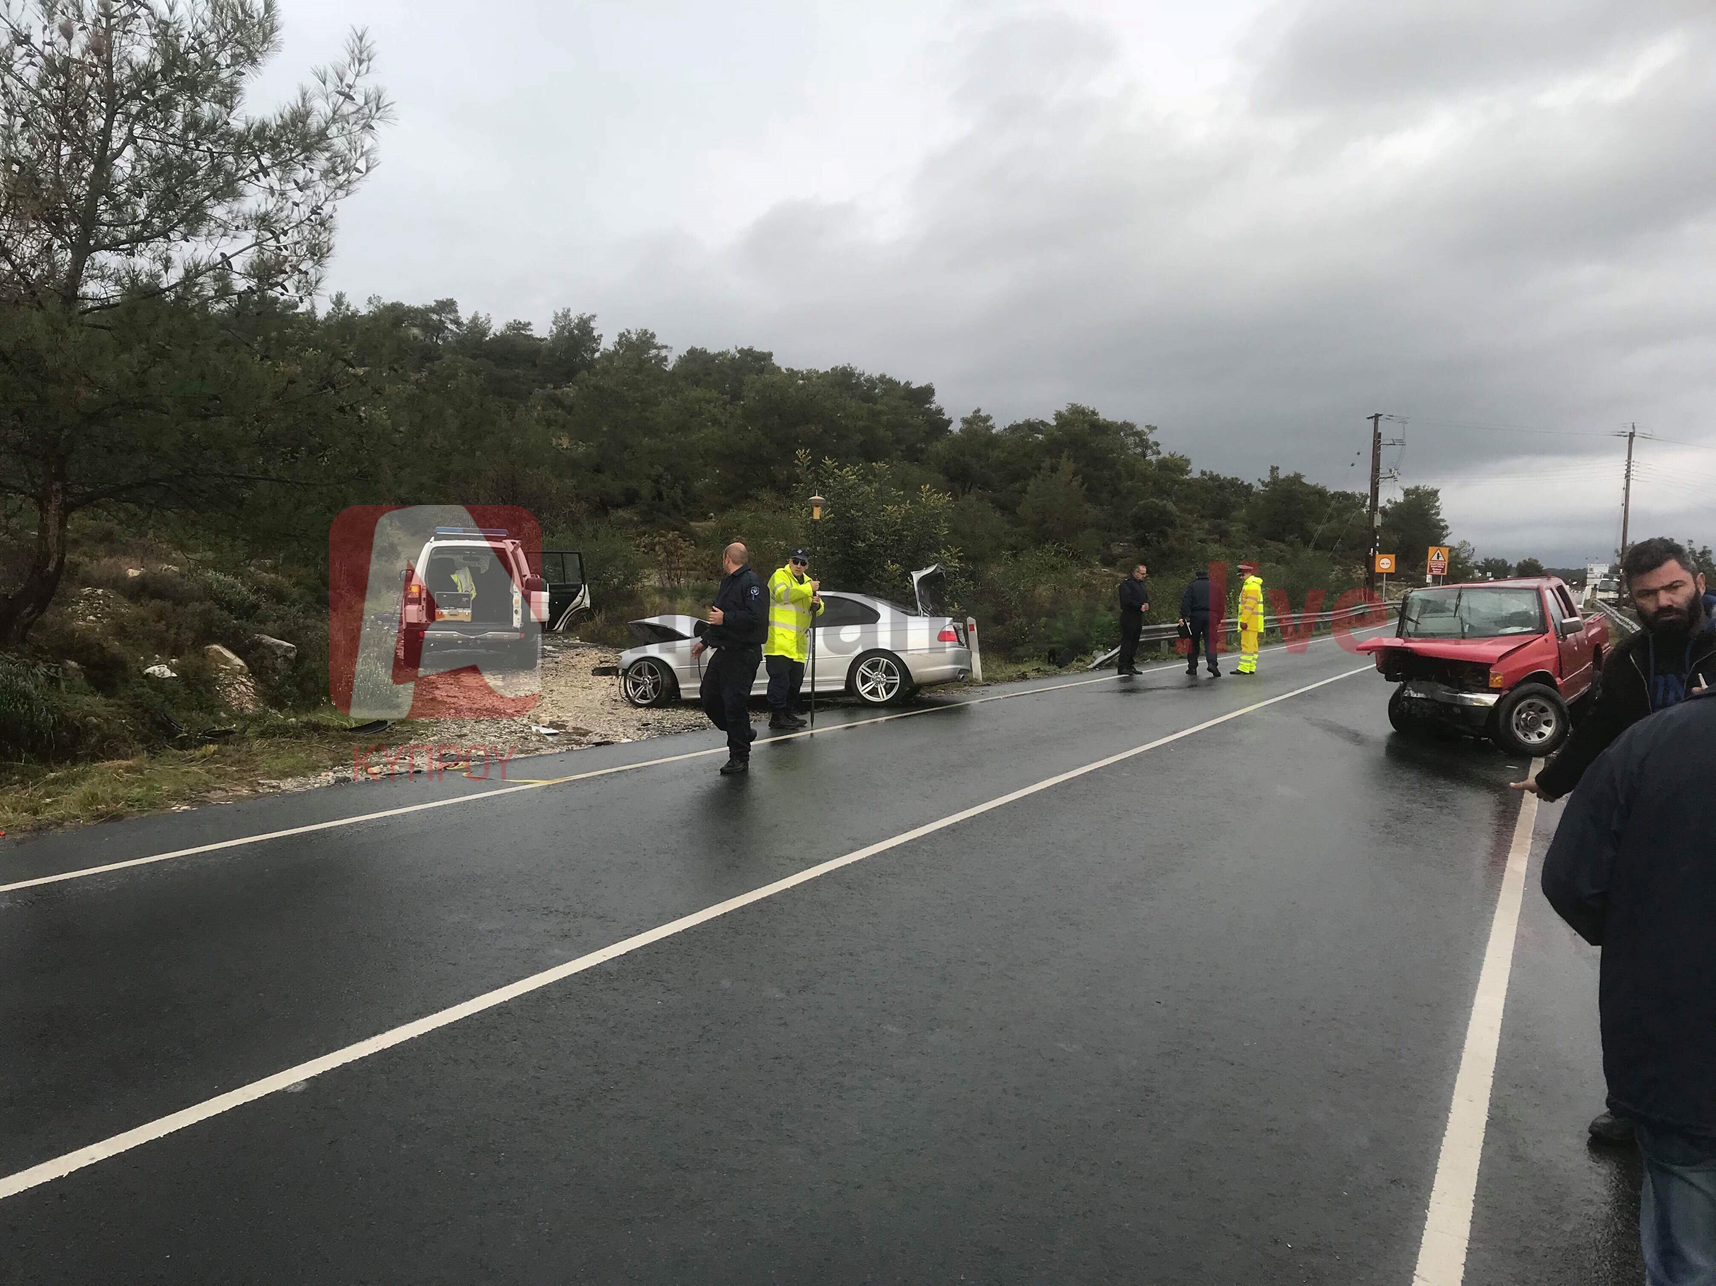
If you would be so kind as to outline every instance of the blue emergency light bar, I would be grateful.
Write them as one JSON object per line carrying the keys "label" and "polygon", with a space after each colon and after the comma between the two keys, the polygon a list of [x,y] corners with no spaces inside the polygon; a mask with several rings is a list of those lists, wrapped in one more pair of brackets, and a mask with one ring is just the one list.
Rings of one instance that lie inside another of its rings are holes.
{"label": "blue emergency light bar", "polygon": [[445,526],[439,526],[434,529],[434,535],[474,535],[506,537],[509,532],[505,529],[482,529]]}

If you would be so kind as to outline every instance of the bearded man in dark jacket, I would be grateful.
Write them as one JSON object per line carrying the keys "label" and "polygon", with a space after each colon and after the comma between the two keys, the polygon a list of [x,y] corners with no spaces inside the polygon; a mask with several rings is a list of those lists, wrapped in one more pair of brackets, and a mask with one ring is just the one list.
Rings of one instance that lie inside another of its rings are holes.
{"label": "bearded man in dark jacket", "polygon": [[[1512,785],[1552,801],[1572,792],[1605,750],[1633,725],[1653,714],[1680,704],[1690,690],[1705,682],[1716,683],[1716,625],[1705,601],[1705,577],[1695,571],[1686,549],[1668,538],[1655,538],[1635,544],[1622,559],[1627,588],[1644,627],[1613,649],[1599,674],[1592,703],[1562,749],[1535,777]],[[1635,1136],[1631,1118],[1611,1111],[1603,1111],[1589,1123],[1589,1134],[1600,1143],[1625,1145]]]}

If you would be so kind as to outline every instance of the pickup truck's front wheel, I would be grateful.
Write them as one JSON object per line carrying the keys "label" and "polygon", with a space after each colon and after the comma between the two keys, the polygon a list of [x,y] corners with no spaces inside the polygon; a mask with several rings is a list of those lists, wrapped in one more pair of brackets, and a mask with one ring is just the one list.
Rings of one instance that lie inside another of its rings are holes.
{"label": "pickup truck's front wheel", "polygon": [[1544,684],[1526,683],[1514,688],[1496,704],[1491,736],[1505,752],[1526,757],[1547,757],[1560,748],[1570,731],[1570,717],[1567,705],[1556,690]]}
{"label": "pickup truck's front wheel", "polygon": [[1387,709],[1390,723],[1395,730],[1404,734],[1412,734],[1424,731],[1423,720],[1412,708],[1405,695],[1405,684],[1396,687],[1389,700]]}

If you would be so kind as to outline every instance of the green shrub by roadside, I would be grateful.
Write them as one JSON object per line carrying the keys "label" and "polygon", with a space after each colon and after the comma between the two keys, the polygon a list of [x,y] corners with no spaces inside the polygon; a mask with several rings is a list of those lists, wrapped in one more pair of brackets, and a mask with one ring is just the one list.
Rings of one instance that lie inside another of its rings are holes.
{"label": "green shrub by roadside", "polygon": [[0,751],[6,759],[15,760],[51,752],[58,720],[46,667],[15,656],[0,654]]}

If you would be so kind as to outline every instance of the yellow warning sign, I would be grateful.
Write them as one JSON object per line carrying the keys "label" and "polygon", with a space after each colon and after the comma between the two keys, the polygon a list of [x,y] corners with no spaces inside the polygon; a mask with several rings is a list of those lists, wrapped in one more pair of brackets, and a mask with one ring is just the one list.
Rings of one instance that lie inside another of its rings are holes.
{"label": "yellow warning sign", "polygon": [[1428,549],[1427,568],[1428,574],[1433,577],[1446,576],[1448,571],[1449,548],[1444,546],[1433,546]]}

